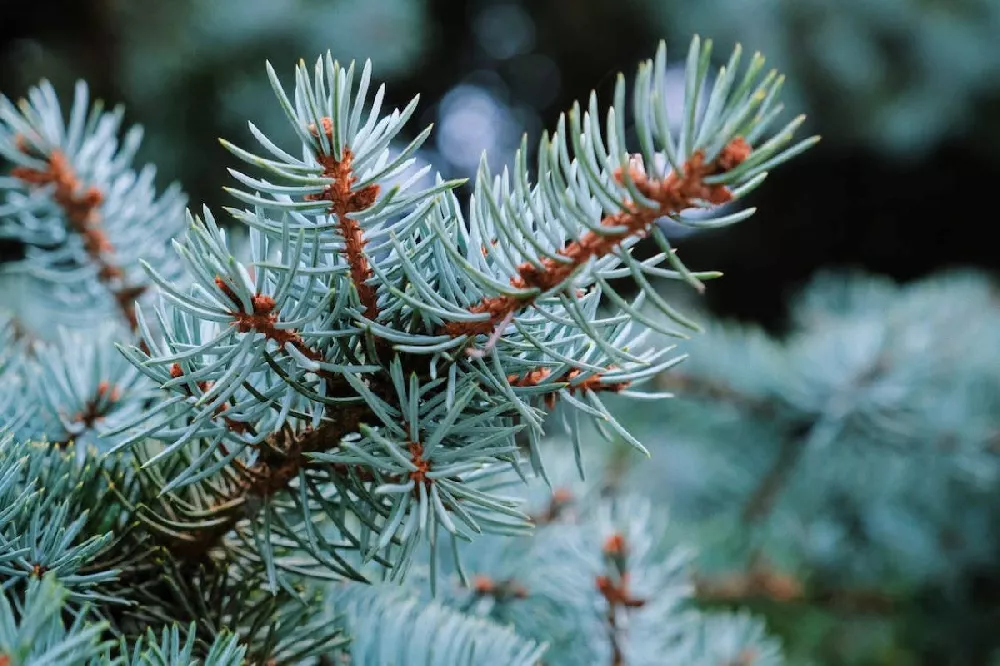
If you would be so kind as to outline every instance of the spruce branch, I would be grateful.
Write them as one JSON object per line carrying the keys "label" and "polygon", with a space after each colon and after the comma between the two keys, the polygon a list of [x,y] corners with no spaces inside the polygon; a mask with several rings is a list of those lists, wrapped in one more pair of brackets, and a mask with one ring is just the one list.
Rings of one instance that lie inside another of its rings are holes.
{"label": "spruce branch", "polygon": [[[521,263],[517,268],[517,275],[510,280],[511,287],[521,290],[534,289],[538,291],[523,297],[507,295],[486,298],[468,309],[473,314],[489,313],[489,319],[473,322],[450,322],[442,327],[442,332],[453,337],[464,335],[491,334],[501,322],[523,309],[531,306],[538,294],[558,289],[577,271],[590,261],[611,254],[627,239],[645,236],[650,225],[658,218],[677,214],[701,201],[717,206],[730,201],[733,195],[725,185],[705,182],[705,177],[722,174],[737,167],[750,156],[751,148],[742,137],[736,137],[722,149],[716,159],[706,163],[704,151],[696,151],[679,172],[672,172],[660,181],[650,179],[639,162],[630,169],[628,181],[644,198],[642,203],[627,202],[624,211],[606,216],[599,221],[600,226],[613,230],[608,232],[587,231],[583,236],[557,251],[560,258],[542,258],[540,267],[530,262]],[[620,185],[626,184],[626,178],[619,172],[614,176]]]}
{"label": "spruce branch", "polygon": [[53,186],[52,198],[62,208],[71,228],[81,237],[84,249],[97,268],[97,278],[106,285],[129,327],[134,330],[137,325],[133,303],[147,290],[145,285],[129,286],[123,283],[124,271],[114,263],[115,248],[101,225],[100,208],[105,196],[97,186],[82,184],[64,153],[56,148],[48,155],[32,155],[29,145],[22,136],[16,135],[14,140],[17,147],[27,155],[42,159],[46,162],[45,169],[40,169],[29,166],[19,166],[12,169],[11,176],[33,187]]}
{"label": "spruce branch", "polygon": [[[765,170],[813,144],[809,139],[785,150],[800,119],[754,149],[750,147],[774,115],[777,78],[755,79],[763,62],[756,57],[741,83],[734,79],[738,50],[712,92],[713,106],[675,141],[661,110],[664,48],[639,70],[634,113],[643,150],[638,156],[625,151],[623,127],[625,84],[620,76],[604,137],[594,96],[586,113],[575,107],[541,146],[537,186],[528,181],[524,150],[518,151],[513,188],[506,174],[494,180],[484,166],[477,178],[470,226],[466,226],[447,181],[413,192],[418,173],[386,191],[381,184],[405,173],[427,130],[394,156],[387,148],[417,103],[380,117],[381,87],[362,123],[371,71],[367,63],[355,90],[355,69],[320,57],[311,76],[300,62],[293,97],[287,96],[269,65],[272,86],[303,147],[301,160],[274,145],[251,124],[251,134],[271,157],[259,157],[224,141],[234,155],[279,177],[279,184],[230,171],[250,191],[229,190],[254,210],[230,211],[251,228],[252,257],[248,266],[233,258],[210,212],[196,219],[178,252],[196,283],[185,293],[148,268],[173,310],[156,311],[165,339],[151,335],[139,316],[145,349],[124,350],[134,365],[176,396],[120,446],[154,435],[168,443],[149,465],[204,440],[206,446],[164,490],[174,491],[221,473],[231,477],[202,510],[215,518],[187,534],[172,551],[203,558],[244,518],[269,520],[271,499],[297,486],[329,517],[355,494],[373,500],[362,523],[377,536],[349,538],[369,559],[384,550],[404,568],[416,541],[441,526],[454,540],[485,530],[516,533],[531,521],[499,497],[467,488],[465,478],[487,484],[504,467],[520,475],[514,434],[527,431],[531,465],[544,474],[537,450],[544,411],[560,400],[644,451],[600,401],[599,393],[625,391],[677,362],[665,349],[631,353],[644,334],[632,333],[634,321],[660,330],[639,308],[645,298],[676,321],[693,325],[657,296],[645,273],[700,283],[679,261],[654,223],[657,218],[729,202],[761,182]],[[638,302],[626,303],[607,283],[621,263],[643,288]],[[687,74],[700,90],[711,45],[693,41]],[[652,235],[666,251],[651,262],[636,263],[629,250],[644,235]],[[596,316],[603,295],[623,309],[609,317]],[[311,483],[319,478],[339,489],[334,503]],[[577,415],[564,421],[578,449]],[[673,273],[655,267],[661,261],[675,266]],[[479,335],[489,335],[485,347],[475,346]]]}
{"label": "spruce branch", "polygon": [[154,170],[149,166],[135,173],[130,165],[141,139],[141,129],[133,126],[119,141],[118,134],[123,114],[121,107],[105,114],[99,101],[90,106],[86,84],[78,81],[68,120],[64,119],[56,94],[45,80],[15,104],[0,95],[0,156],[12,165],[8,177],[0,177],[0,237],[13,239],[27,246],[25,260],[12,263],[8,269],[26,274],[40,290],[53,316],[78,326],[83,319],[102,320],[105,302],[114,309],[134,333],[137,326],[134,303],[148,294],[150,285],[139,265],[139,255],[173,278],[179,277],[176,263],[168,250],[170,240],[179,233],[183,220],[184,197],[173,184],[157,199],[153,184]]}
{"label": "spruce branch", "polygon": [[[37,492],[21,513],[0,513],[31,525],[3,542],[0,563],[29,587],[47,571],[60,575],[73,597],[125,608],[101,612],[144,654],[164,653],[163,663],[213,662],[297,663],[341,650],[348,627],[352,660],[401,663],[538,663],[546,638],[538,620],[562,605],[583,610],[575,635],[594,639],[571,654],[601,653],[610,645],[613,663],[673,649],[676,663],[692,662],[680,636],[649,630],[673,611],[686,590],[678,556],[665,561],[652,548],[649,507],[613,506],[614,530],[574,525],[577,501],[558,491],[544,510],[529,515],[520,489],[530,471],[547,476],[539,444],[551,420],[571,436],[575,463],[582,469],[580,416],[592,420],[603,437],[646,450],[601,401],[607,393],[654,399],[633,389],[680,361],[669,348],[644,345],[651,330],[681,336],[698,325],[667,304],[652,279],[683,280],[696,288],[715,274],[689,271],[655,222],[664,215],[693,226],[720,226],[744,220],[752,210],[700,222],[685,211],[732,202],[762,183],[768,170],[813,145],[814,139],[791,143],[801,117],[772,132],[781,80],[756,55],[738,78],[739,48],[708,84],[711,43],[695,39],[688,53],[686,98],[679,132],[666,116],[666,47],[639,67],[631,106],[638,152],[627,146],[625,77],[619,77],[610,109],[576,105],[540,143],[538,169],[529,177],[525,143],[512,169],[494,177],[483,160],[467,210],[456,200],[456,180],[420,185],[428,169],[411,169],[430,127],[403,146],[396,143],[418,100],[383,113],[384,88],[370,96],[371,64],[342,66],[327,53],[310,69],[300,60],[290,94],[267,64],[271,85],[300,145],[287,152],[250,124],[262,156],[223,141],[224,147],[267,178],[230,171],[241,187],[228,189],[247,208],[228,211],[249,229],[249,258],[237,251],[210,211],[188,214],[186,233],[176,236],[173,196],[154,204],[148,170],[136,176],[128,166],[139,135],[130,131],[120,151],[115,140],[120,114],[87,113],[86,96],[79,90],[66,124],[49,86],[33,92],[20,110],[0,99],[0,152],[15,164],[11,178],[0,179],[2,232],[35,243],[26,271],[68,282],[87,274],[80,291],[135,285],[146,301],[125,313],[133,333],[119,348],[123,371],[96,354],[81,369],[66,368],[68,353],[40,354],[31,373],[49,409],[35,432],[65,432],[84,471],[93,441],[129,466],[122,478],[103,472],[105,495],[121,509],[95,529],[74,508]],[[527,641],[498,618],[482,619],[368,584],[379,578],[398,584],[417,562],[435,596],[445,558],[460,572],[462,552],[483,538],[525,538],[537,524],[562,535],[570,585],[483,570],[463,588],[501,615],[539,612]],[[17,461],[1,460],[0,494],[34,493]],[[631,251],[646,236],[663,251],[640,262]],[[610,281],[628,276],[640,287],[635,298],[616,293]],[[140,637],[138,627],[195,620],[194,624]],[[724,630],[742,646],[754,636],[729,623]],[[314,612],[320,594],[340,605],[329,615]],[[153,247],[137,272],[138,252],[154,227]],[[74,475],[45,485],[66,496]],[[158,254],[169,237],[174,254]]]}

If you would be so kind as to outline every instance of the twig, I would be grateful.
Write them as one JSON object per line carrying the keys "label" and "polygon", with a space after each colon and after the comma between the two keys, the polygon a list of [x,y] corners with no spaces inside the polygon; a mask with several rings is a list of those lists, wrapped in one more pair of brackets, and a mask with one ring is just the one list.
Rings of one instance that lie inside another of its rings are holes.
{"label": "twig", "polygon": [[[350,190],[358,177],[352,172],[353,152],[345,146],[340,161],[329,155],[318,154],[317,159],[324,168],[323,176],[334,180],[321,194],[305,196],[306,200],[330,200],[330,212],[336,215],[340,233],[345,243],[345,256],[349,266],[351,277],[357,291],[366,318],[374,320],[378,314],[376,291],[366,282],[374,275],[364,250],[367,241],[358,222],[349,216],[373,206],[380,190],[379,184],[371,184],[357,191]],[[322,122],[324,134],[332,139],[333,126],[330,117],[323,117]],[[318,129],[311,124],[308,131],[318,137]]]}
{"label": "twig", "polygon": [[573,494],[569,489],[561,487],[554,489],[548,505],[545,510],[531,517],[531,522],[537,527],[551,524],[561,519],[565,514],[568,508],[575,502],[575,498]]}
{"label": "twig", "polygon": [[769,471],[760,481],[746,503],[742,512],[743,519],[751,523],[758,522],[769,514],[780,491],[801,457],[805,448],[804,443],[795,437],[786,437],[782,442],[777,458]]}
{"label": "twig", "polygon": [[[777,456],[770,470],[761,479],[744,506],[741,517],[748,522],[758,522],[769,514],[780,491],[803,454],[805,447],[802,437],[811,430],[814,424],[813,420],[789,421]],[[708,378],[672,372],[662,373],[657,380],[658,387],[671,391],[695,396],[705,399],[724,402],[759,418],[773,418],[778,414],[780,407],[777,403],[744,394],[727,385]]]}
{"label": "twig", "polygon": [[897,600],[885,592],[874,589],[854,588],[839,588],[807,585],[790,575],[764,567],[756,566],[745,572],[738,572],[715,577],[700,575],[694,576],[696,598],[705,602],[742,605],[756,600],[767,600],[775,603],[814,606],[841,613],[885,615],[893,613],[897,606]]}
{"label": "twig", "polygon": [[496,580],[484,575],[476,575],[471,582],[470,588],[477,596],[484,597],[488,596],[500,602],[518,599],[526,599],[529,595],[529,591],[520,582],[511,578]]}
{"label": "twig", "polygon": [[705,377],[687,374],[672,370],[660,374],[656,379],[657,387],[671,392],[724,402],[744,411],[763,417],[770,417],[775,415],[778,410],[777,405],[773,402],[747,395],[734,389],[730,386]]}
{"label": "twig", "polygon": [[629,590],[628,546],[622,534],[614,533],[604,542],[603,553],[610,570],[608,575],[597,576],[596,586],[607,602],[606,621],[608,625],[611,654],[611,666],[625,666],[624,654],[621,645],[620,628],[618,624],[618,612],[643,607],[647,600],[634,597]]}

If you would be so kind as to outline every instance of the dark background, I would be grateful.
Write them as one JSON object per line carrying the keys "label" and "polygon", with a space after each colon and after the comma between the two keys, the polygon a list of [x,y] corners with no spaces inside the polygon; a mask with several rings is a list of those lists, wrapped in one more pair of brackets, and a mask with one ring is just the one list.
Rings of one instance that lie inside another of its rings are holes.
{"label": "dark background", "polygon": [[[101,0],[51,0],[31,3],[4,2],[0,24],[0,92],[17,97],[40,77],[49,77],[68,99],[73,78],[87,79],[96,96],[127,105],[127,120],[144,124],[148,137],[141,157],[159,165],[162,183],[180,179],[194,205],[228,203],[221,192],[231,160],[214,139],[246,139],[244,119],[251,118],[266,130],[283,132],[261,65],[267,57],[286,78],[296,57],[314,58],[321,48],[375,61],[375,76],[388,81],[388,102],[400,106],[418,92],[423,96],[417,126],[442,119],[442,100],[461,100],[463,90],[477,93],[456,108],[475,110],[484,90],[501,108],[501,122],[484,124],[504,135],[480,140],[500,163],[509,158],[522,129],[537,137],[540,128],[553,126],[560,112],[593,89],[608,95],[615,71],[631,72],[665,37],[678,63],[693,31],[716,38],[718,54],[726,55],[736,39],[775,57],[796,88],[794,113],[805,110],[824,142],[790,166],[780,169],[750,200],[761,212],[736,228],[679,242],[690,266],[724,270],[729,278],[713,283],[706,298],[716,312],[780,326],[786,297],[816,270],[849,264],[906,281],[944,267],[972,264],[994,270],[998,264],[990,202],[1000,169],[1000,80],[995,69],[1000,50],[956,48],[926,55],[919,41],[964,43],[973,38],[953,28],[956,22],[971,30],[995,13],[996,2],[913,3],[909,15],[867,18],[861,4],[822,2],[783,3],[757,21],[771,25],[745,36],[747,19],[733,15],[725,2],[655,2],[651,0],[535,0],[528,2],[434,0],[291,2],[226,2],[207,20],[202,8],[212,3],[188,1],[162,3]],[[953,97],[931,121],[909,118],[890,102],[921,86],[930,99]],[[971,58],[983,59],[956,91],[933,87],[949,80],[948,66],[965,72]],[[432,149],[428,158],[447,173],[468,174],[468,155],[454,162]],[[831,49],[854,53],[845,75],[826,62]],[[824,25],[850,19],[832,39],[820,36]],[[912,59],[935,60],[923,77]],[[893,122],[912,126],[893,140]],[[477,143],[477,124],[463,130]],[[878,82],[858,75],[881,71]],[[232,81],[246,82],[236,94]],[[943,10],[941,20],[925,14]]]}

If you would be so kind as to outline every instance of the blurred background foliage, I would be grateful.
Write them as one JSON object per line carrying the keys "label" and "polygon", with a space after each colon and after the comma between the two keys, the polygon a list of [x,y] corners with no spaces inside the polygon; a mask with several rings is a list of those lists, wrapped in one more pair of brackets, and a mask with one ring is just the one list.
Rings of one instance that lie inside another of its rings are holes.
{"label": "blurred background foliage", "polygon": [[[32,3],[0,2],[0,91],[13,98],[45,76],[67,100],[74,80],[83,77],[105,101],[125,104],[128,119],[147,128],[140,160],[157,164],[159,185],[180,181],[194,205],[222,206],[230,158],[215,140],[220,136],[246,145],[248,118],[277,140],[289,135],[263,72],[265,58],[281,73],[329,48],[340,60],[371,58],[394,106],[419,93],[423,99],[411,133],[433,121],[436,133],[421,156],[447,176],[471,176],[484,149],[495,167],[508,161],[523,132],[536,135],[593,88],[607,98],[617,71],[629,71],[665,37],[677,56],[693,32],[714,39],[725,54],[734,41],[761,52],[786,75],[788,106],[806,113],[824,141],[750,197],[760,213],[729,230],[677,238],[688,265],[725,271],[696,306],[721,322],[698,346],[718,367],[691,365],[690,377],[725,377],[731,385],[656,409],[628,415],[659,457],[641,483],[665,488],[662,499],[674,505],[680,538],[702,546],[705,568],[729,566],[762,550],[748,547],[726,512],[755,491],[748,478],[767,476],[784,440],[805,440],[794,419],[825,413],[794,392],[810,389],[813,402],[845,390],[843,383],[795,384],[784,372],[794,366],[798,377],[838,377],[871,344],[904,345],[889,367],[908,369],[929,354],[937,361],[931,374],[887,372],[890,388],[875,397],[938,426],[952,418],[959,443],[944,460],[916,455],[920,421],[905,421],[896,447],[883,448],[887,423],[874,418],[876,432],[847,429],[810,454],[827,476],[818,481],[804,464],[764,532],[768,557],[800,575],[882,588],[862,607],[833,604],[831,591],[775,600],[775,593],[741,601],[764,613],[800,664],[988,664],[1000,644],[1000,513],[994,500],[995,430],[1000,427],[1000,333],[990,277],[999,265],[992,212],[979,210],[1000,176],[1000,0],[170,0],[48,0]],[[749,393],[782,412],[796,435],[788,437],[769,412],[746,415],[725,398]],[[943,528],[968,547],[939,550],[927,539],[928,527]],[[956,267],[980,271],[900,290],[897,286]],[[833,505],[850,507],[838,521],[804,521],[802,515],[820,516]],[[843,532],[859,514],[878,529]],[[847,268],[881,276],[874,280],[840,277]],[[0,257],[15,258],[20,248],[0,245]],[[878,333],[894,311],[895,330]],[[974,307],[947,309],[946,304],[968,300]],[[879,603],[890,586],[894,603]],[[922,348],[904,346],[923,334]],[[958,357],[939,353],[958,344]],[[872,455],[845,457],[858,449]]]}

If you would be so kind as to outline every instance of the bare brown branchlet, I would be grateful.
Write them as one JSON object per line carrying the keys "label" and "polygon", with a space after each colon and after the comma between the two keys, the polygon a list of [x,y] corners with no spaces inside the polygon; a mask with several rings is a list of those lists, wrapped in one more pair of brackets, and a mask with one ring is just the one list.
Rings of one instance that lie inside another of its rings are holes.
{"label": "bare brown branchlet", "polygon": [[712,578],[701,576],[695,576],[696,597],[704,601],[733,601],[759,598],[785,603],[802,599],[804,595],[804,587],[799,580],[787,574],[765,567],[758,566],[744,572],[738,572]]}
{"label": "bare brown branchlet", "polygon": [[[72,229],[80,235],[85,251],[98,268],[98,278],[107,285],[121,313],[133,330],[137,328],[135,301],[145,290],[145,286],[130,286],[123,284],[124,272],[114,261],[114,247],[101,225],[99,209],[103,201],[103,193],[94,186],[86,187],[81,183],[64,153],[54,149],[47,159],[47,169],[41,170],[23,166],[12,169],[12,176],[30,185],[38,187],[54,185],[53,198],[63,210]],[[17,144],[20,150],[28,154],[29,150],[24,140],[19,138]]]}
{"label": "bare brown branchlet", "polygon": [[[655,208],[634,204],[627,210],[607,216],[599,223],[605,227],[625,227],[620,233],[603,235],[588,231],[579,239],[558,250],[557,254],[572,260],[566,263],[545,257],[540,260],[541,267],[526,261],[518,266],[517,273],[509,282],[518,289],[537,288],[544,292],[561,284],[578,268],[593,258],[600,258],[614,251],[627,238],[645,235],[655,219],[692,207],[696,201],[705,201],[718,206],[731,200],[732,194],[726,186],[703,182],[706,177],[731,170],[750,157],[751,147],[743,138],[737,137],[724,147],[716,159],[706,163],[703,152],[696,152],[683,167],[682,174],[671,172],[661,181],[651,180],[644,171],[633,168],[629,174],[639,192],[656,203]],[[508,295],[487,297],[468,310],[473,313],[489,313],[489,319],[475,322],[449,322],[442,327],[441,332],[454,337],[465,335],[491,334],[497,326],[513,313],[531,305],[534,297],[520,298]],[[620,173],[616,175],[620,181],[624,178]]]}

